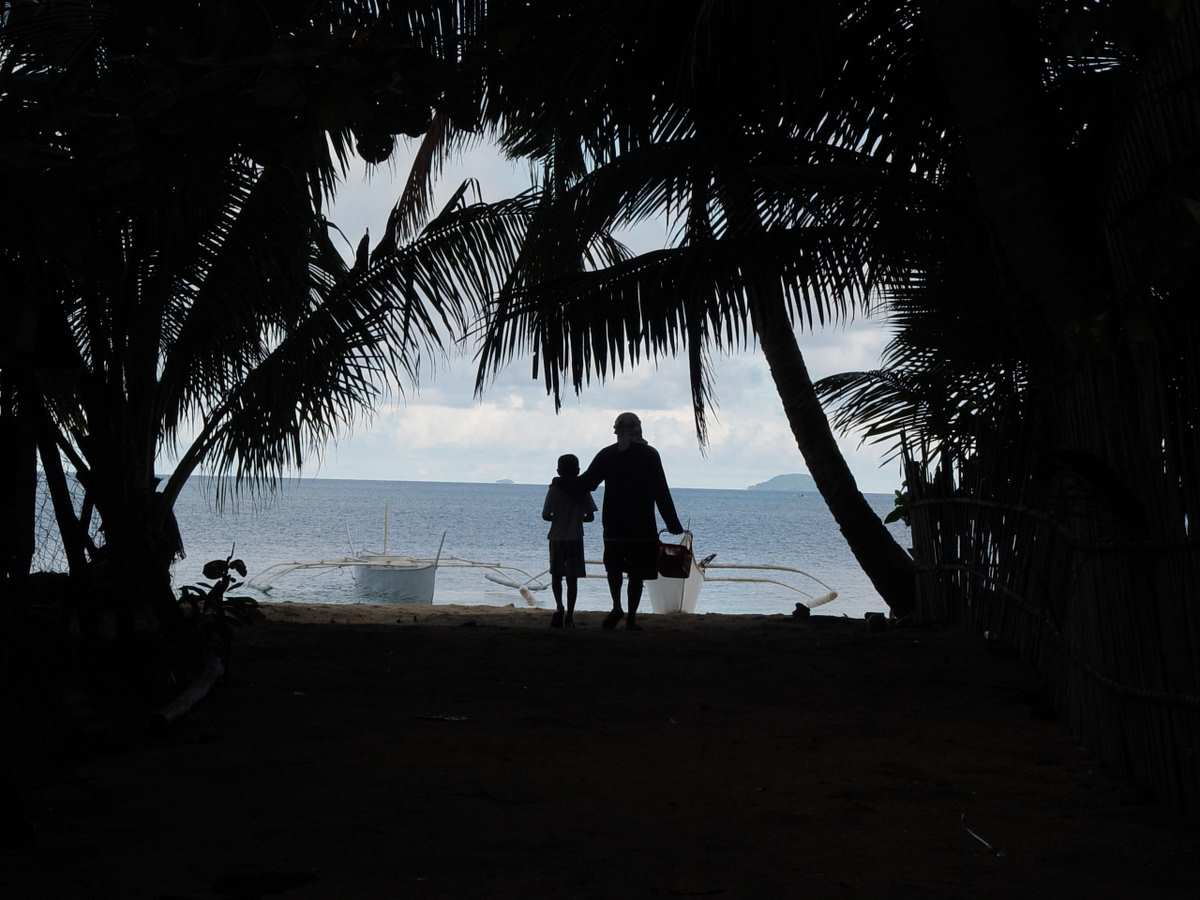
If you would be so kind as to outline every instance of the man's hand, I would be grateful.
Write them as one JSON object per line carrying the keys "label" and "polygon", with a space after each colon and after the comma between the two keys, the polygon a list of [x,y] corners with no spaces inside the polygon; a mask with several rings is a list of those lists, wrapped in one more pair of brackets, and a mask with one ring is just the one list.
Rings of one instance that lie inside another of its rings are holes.
{"label": "man's hand", "polygon": [[679,535],[684,533],[685,529],[679,523],[675,523],[673,527],[668,528],[669,533],[673,535]]}

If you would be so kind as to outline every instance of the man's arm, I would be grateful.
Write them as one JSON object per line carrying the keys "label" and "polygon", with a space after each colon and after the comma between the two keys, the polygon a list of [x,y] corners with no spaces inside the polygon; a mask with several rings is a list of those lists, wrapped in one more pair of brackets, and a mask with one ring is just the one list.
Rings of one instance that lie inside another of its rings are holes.
{"label": "man's arm", "polygon": [[597,489],[600,483],[605,480],[606,457],[603,450],[596,454],[589,466],[580,477],[580,481],[584,489],[589,493]]}
{"label": "man's arm", "polygon": [[678,517],[665,476],[665,472],[661,464],[661,460],[656,451],[655,456],[655,500],[660,514],[670,533],[674,535],[683,533],[684,529]]}
{"label": "man's arm", "polygon": [[552,485],[548,490],[543,504],[542,517],[544,521],[553,521],[553,508],[552,499],[554,491],[554,487]]}

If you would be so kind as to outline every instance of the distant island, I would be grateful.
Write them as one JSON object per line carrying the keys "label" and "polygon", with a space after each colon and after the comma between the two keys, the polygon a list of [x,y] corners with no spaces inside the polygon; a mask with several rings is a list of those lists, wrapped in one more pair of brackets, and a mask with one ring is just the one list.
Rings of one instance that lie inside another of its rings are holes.
{"label": "distant island", "polygon": [[815,483],[809,474],[797,473],[776,475],[764,482],[749,486],[747,490],[758,491],[804,492],[817,490]]}
{"label": "distant island", "polygon": [[496,480],[495,484],[505,484],[510,485],[516,483],[511,479],[506,479],[500,479]]}

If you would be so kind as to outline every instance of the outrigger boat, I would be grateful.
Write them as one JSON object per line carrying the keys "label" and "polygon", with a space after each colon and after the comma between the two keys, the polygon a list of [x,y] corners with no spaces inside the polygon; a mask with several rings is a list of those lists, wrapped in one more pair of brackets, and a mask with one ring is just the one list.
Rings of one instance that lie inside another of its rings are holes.
{"label": "outrigger boat", "polygon": [[281,579],[298,571],[314,572],[341,569],[352,569],[360,595],[365,599],[376,602],[432,605],[436,586],[436,574],[439,569],[474,568],[483,570],[487,579],[522,592],[545,590],[548,586],[518,567],[492,562],[473,560],[442,554],[441,547],[435,557],[418,557],[390,554],[363,554],[345,557],[278,563],[258,573],[247,582],[247,586],[269,595]]}
{"label": "outrigger boat", "polygon": [[[838,599],[838,592],[816,576],[799,568],[769,564],[714,563],[715,553],[697,561],[693,553],[689,573],[685,579],[660,575],[644,585],[655,614],[695,613],[704,583],[721,582],[769,584],[781,587],[806,599],[798,601],[810,610]],[[537,581],[550,573],[545,570],[520,583],[497,572],[484,575],[490,581],[518,590],[530,606],[537,605],[530,592],[544,590],[546,586]],[[789,573],[807,578],[825,589],[825,593],[816,595],[785,581],[761,575],[729,575],[713,574],[717,570]],[[692,534],[686,531],[682,542],[691,552],[692,546]],[[585,560],[588,565],[603,566],[602,560]]]}
{"label": "outrigger boat", "polygon": [[[446,532],[442,534],[437,551],[433,557],[418,557],[388,553],[388,512],[385,507],[383,548],[381,553],[355,552],[351,541],[351,556],[314,560],[277,563],[258,573],[246,582],[246,586],[268,595],[279,580],[298,571],[317,572],[351,568],[360,594],[366,598],[379,602],[429,605],[433,603],[438,568],[475,568],[484,570],[485,576],[498,583],[516,588],[525,596],[534,590],[544,590],[547,586],[520,568],[499,563],[471,560],[443,554]],[[513,579],[519,576],[522,580],[518,583]]]}
{"label": "outrigger boat", "polygon": [[[350,556],[317,560],[277,563],[247,581],[247,586],[269,594],[277,581],[294,572],[352,568],[361,594],[373,601],[432,605],[438,568],[480,568],[488,581],[517,591],[529,606],[538,605],[534,593],[546,590],[548,569],[533,575],[518,567],[496,562],[479,561],[443,554],[446,534],[442,535],[434,557],[418,557],[388,553],[387,517],[385,513],[383,553],[354,553]],[[652,609],[658,614],[696,613],[703,584],[710,582],[758,583],[775,585],[806,598],[799,602],[810,609],[835,601],[839,593],[815,575],[795,567],[755,563],[714,563],[715,553],[697,561],[693,552],[687,578],[660,576],[645,585]],[[785,573],[805,577],[826,590],[817,595],[785,581],[762,574],[740,575],[715,574],[721,570],[760,573]],[[690,531],[685,533],[681,543],[692,551],[693,537]],[[586,560],[589,565],[603,565],[601,560]]]}

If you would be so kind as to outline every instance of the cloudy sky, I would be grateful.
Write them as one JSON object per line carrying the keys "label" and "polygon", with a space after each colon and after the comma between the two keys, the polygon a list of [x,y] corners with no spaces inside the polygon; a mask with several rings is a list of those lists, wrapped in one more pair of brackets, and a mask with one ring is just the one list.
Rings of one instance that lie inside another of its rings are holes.
{"label": "cloudy sky", "polygon": [[[585,465],[595,451],[612,441],[611,424],[618,412],[632,409],[642,417],[645,437],[661,451],[670,483],[682,487],[742,488],[780,473],[806,471],[763,359],[757,349],[713,359],[718,406],[710,421],[710,447],[702,454],[694,437],[686,368],[683,360],[641,365],[566,401],[558,415],[539,381],[532,380],[529,360],[512,362],[480,400],[473,396],[474,374],[473,347],[446,361],[402,401],[386,403],[373,418],[329,449],[320,465],[309,472],[320,476],[398,480],[489,482],[507,477],[521,483],[543,483],[553,476],[557,455],[574,451]],[[377,239],[407,174],[408,150],[395,154],[395,166],[376,169],[368,176],[361,164],[353,168],[329,215],[355,244],[368,226]],[[813,379],[836,372],[876,367],[887,336],[875,322],[861,320],[798,337]],[[508,162],[490,147],[478,147],[443,174],[438,191],[445,198],[467,177],[476,178],[485,201],[517,194],[529,185],[527,166]],[[864,491],[889,492],[900,484],[898,462],[881,467],[881,451],[851,435],[839,439],[857,481]],[[664,245],[665,226],[649,224],[621,237],[637,252]]]}

